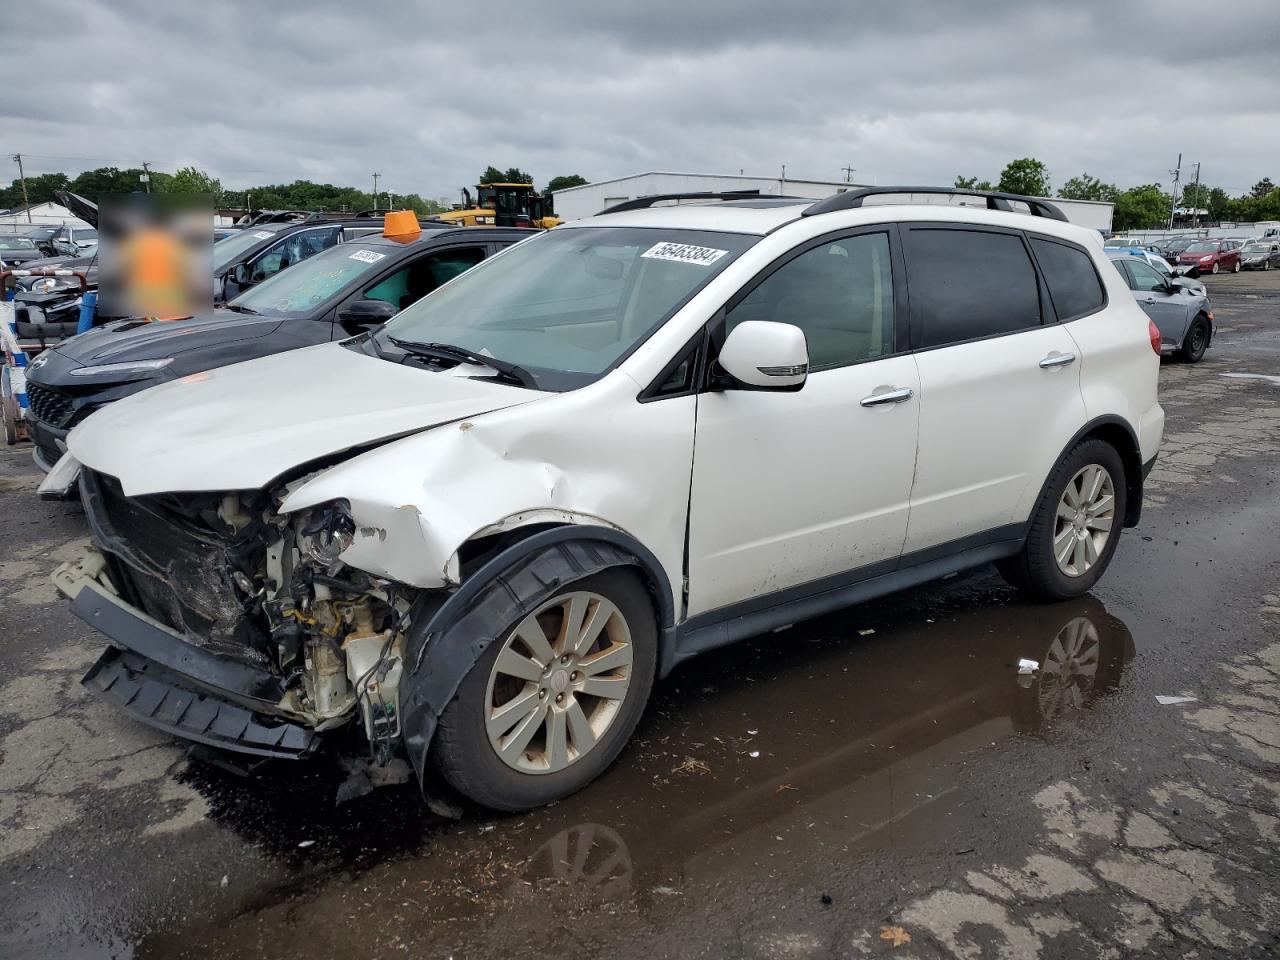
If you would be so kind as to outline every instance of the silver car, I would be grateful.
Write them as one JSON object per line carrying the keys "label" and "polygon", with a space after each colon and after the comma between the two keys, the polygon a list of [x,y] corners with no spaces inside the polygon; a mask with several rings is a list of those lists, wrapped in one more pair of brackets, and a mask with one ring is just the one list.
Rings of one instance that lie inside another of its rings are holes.
{"label": "silver car", "polygon": [[1139,305],[1160,330],[1162,353],[1170,353],[1180,360],[1191,363],[1201,360],[1214,335],[1214,317],[1206,288],[1196,281],[1161,273],[1143,258],[1127,254],[1109,254],[1112,263],[1125,279]]}

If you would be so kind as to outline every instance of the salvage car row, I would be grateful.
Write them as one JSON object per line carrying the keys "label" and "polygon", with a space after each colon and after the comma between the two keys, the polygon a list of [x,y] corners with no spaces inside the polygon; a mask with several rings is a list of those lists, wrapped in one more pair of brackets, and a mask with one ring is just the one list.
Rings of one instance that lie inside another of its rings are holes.
{"label": "salvage car row", "polygon": [[[1108,566],[1123,527],[1135,526],[1164,425],[1155,392],[1162,349],[1199,360],[1212,335],[1212,313],[1200,284],[1158,274],[1135,256],[1110,261],[1097,239],[1044,201],[986,193],[988,208],[869,203],[906,188],[865,188],[818,201],[720,196],[681,206],[646,197],[549,231],[420,225],[416,234],[345,236],[348,224],[283,226],[221,276],[239,292],[220,315],[157,325],[124,321],[68,340],[30,371],[31,404],[48,493],[76,485],[94,547],[55,573],[55,584],[110,643],[84,683],[141,721],[195,741],[258,756],[306,757],[337,727],[357,726],[377,756],[407,755],[427,790],[438,777],[478,804],[512,811],[552,801],[588,784],[624,749],[657,680],[693,654],[989,561],[1029,595],[1055,600],[1085,594]],[[254,270],[293,231],[326,230],[324,249],[290,251]]]}

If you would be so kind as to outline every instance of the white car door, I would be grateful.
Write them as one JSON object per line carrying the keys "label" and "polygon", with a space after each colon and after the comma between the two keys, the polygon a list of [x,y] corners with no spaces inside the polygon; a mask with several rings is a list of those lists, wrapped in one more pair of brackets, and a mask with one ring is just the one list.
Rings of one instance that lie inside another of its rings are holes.
{"label": "white car door", "polygon": [[[1080,351],[1066,326],[1058,322],[1047,290],[1043,290],[1027,244],[1019,231],[970,226],[922,225],[903,229],[911,312],[911,334],[921,381],[919,449],[904,562],[925,551],[955,550],[1017,535],[1010,527],[1027,519],[1019,511],[1027,493],[1037,494],[1055,460],[1086,418],[1080,387]],[[1086,256],[1086,263],[1096,287],[1096,274]]]}
{"label": "white car door", "polygon": [[775,392],[729,389],[699,395],[689,525],[688,616],[861,568],[878,572],[892,567],[901,552],[916,454],[918,379],[914,359],[906,351],[894,281],[901,291],[902,277],[892,255],[897,232],[883,226],[815,242],[776,267],[726,310],[725,333],[744,319],[789,322],[805,330],[811,371],[799,392]]}

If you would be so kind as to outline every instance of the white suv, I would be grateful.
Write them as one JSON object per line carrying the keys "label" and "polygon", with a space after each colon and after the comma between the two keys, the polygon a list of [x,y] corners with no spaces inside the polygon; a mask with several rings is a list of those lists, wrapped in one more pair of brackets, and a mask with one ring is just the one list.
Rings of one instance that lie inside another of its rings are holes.
{"label": "white suv", "polygon": [[488,807],[518,810],[566,796],[607,768],[637,725],[654,681],[693,654],[992,560],[1018,587],[1049,600],[1087,592],[1112,559],[1122,527],[1135,525],[1165,419],[1157,400],[1159,341],[1096,238],[1042,201],[987,194],[987,209],[918,201],[919,188],[875,188],[813,201],[702,195],[703,203],[629,202],[514,245],[405,310],[377,332],[190,376],[113,403],[71,432],[66,470],[77,468],[96,550],[54,575],[76,612],[112,641],[84,682],[140,719],[188,738],[258,755],[306,756],[327,730],[356,721],[381,757],[405,750],[421,776],[433,766],[460,792]]}

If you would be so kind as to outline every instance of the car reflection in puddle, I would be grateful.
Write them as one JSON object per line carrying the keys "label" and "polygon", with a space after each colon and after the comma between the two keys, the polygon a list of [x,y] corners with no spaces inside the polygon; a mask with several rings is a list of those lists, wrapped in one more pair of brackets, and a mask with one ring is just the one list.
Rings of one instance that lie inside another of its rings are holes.
{"label": "car reflection in puddle", "polygon": [[[338,808],[317,803],[315,785],[295,790],[246,781],[221,783],[213,815],[263,845],[296,855],[298,837],[318,838],[308,860],[359,868],[364,891],[414,889],[417,908],[406,914],[400,896],[362,898],[363,908],[432,942],[467,942],[474,948],[516,944],[526,909],[531,922],[545,922],[549,910],[569,916],[604,902],[630,901],[642,913],[670,910],[683,893],[730,881],[814,870],[833,859],[915,845],[952,845],[953,812],[964,799],[955,786],[957,770],[978,751],[1017,735],[1049,735],[1117,685],[1135,649],[1130,631],[1093,596],[1054,605],[1028,605],[983,583],[889,598],[690,662],[660,687],[635,742],[610,771],[582,792],[553,806],[517,817],[491,818],[474,811],[452,824],[425,817],[414,787],[385,789]],[[274,923],[346,935],[327,916],[343,916],[351,873],[308,870],[309,882],[262,896]],[[261,923],[261,912],[208,933],[212,943],[232,946],[241,924]],[[1019,678],[1019,660],[1035,660],[1038,670]]]}

